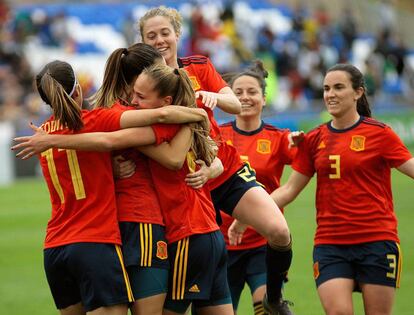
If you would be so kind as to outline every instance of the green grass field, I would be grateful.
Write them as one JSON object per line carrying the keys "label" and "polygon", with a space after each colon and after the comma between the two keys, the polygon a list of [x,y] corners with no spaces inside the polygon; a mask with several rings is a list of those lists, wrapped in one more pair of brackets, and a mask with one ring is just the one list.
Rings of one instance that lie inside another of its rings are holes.
{"label": "green grass field", "polygon": [[[57,313],[48,288],[43,269],[42,247],[46,223],[48,219],[50,210],[48,193],[45,185],[41,179],[33,180],[21,180],[9,187],[0,187],[0,314],[17,315],[29,314],[34,315],[45,315]],[[296,315],[318,315],[323,314],[316,291],[312,275],[312,261],[311,255],[315,225],[314,195],[315,189],[313,181],[302,193],[297,200],[287,207],[286,214],[292,233],[294,241],[294,261],[289,275],[290,281],[286,286],[285,297],[295,302],[293,309]],[[414,220],[414,183],[407,177],[393,172],[393,187],[396,211],[399,219],[399,230],[404,256],[404,260],[401,287],[397,292],[396,302],[393,315],[409,315],[414,314],[414,301],[411,290],[414,289],[414,231],[412,227]],[[249,293],[245,289],[238,314],[243,315],[253,314]],[[354,294],[355,314],[363,314],[360,294]]]}

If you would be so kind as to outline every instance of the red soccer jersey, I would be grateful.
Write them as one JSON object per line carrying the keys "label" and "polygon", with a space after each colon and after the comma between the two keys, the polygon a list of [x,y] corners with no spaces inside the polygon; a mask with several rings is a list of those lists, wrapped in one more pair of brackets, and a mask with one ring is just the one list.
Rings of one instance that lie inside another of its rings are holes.
{"label": "red soccer jersey", "polygon": [[345,130],[337,130],[331,127],[330,123],[322,125],[307,134],[304,141],[299,145],[299,149],[292,166],[297,171],[311,178],[316,171],[317,177],[316,207],[317,211],[317,229],[315,237],[315,244],[353,244],[383,240],[399,241],[397,233],[397,222],[393,207],[391,187],[391,168],[399,166],[411,158],[411,154],[390,127],[371,118],[361,118],[355,125]]}
{"label": "red soccer jersey", "polygon": [[[221,77],[207,57],[201,56],[189,56],[191,57],[179,58],[179,65],[185,69],[189,76],[195,91],[208,91],[218,93],[223,88],[227,86],[226,82]],[[233,146],[229,146],[226,142],[222,140],[219,127],[213,115],[213,111],[203,105],[203,104],[199,98],[197,102],[198,107],[205,109],[208,114],[211,126],[210,136],[217,142],[219,148],[218,153],[218,157],[222,162],[224,169],[223,173],[216,178],[209,181],[210,190],[214,189],[222,184],[242,167],[243,163],[240,159],[239,155]]]}
{"label": "red soccer jersey", "polygon": [[[276,128],[271,125],[263,123],[258,130],[250,132],[243,131],[237,128],[235,121],[220,125],[222,138],[229,144],[235,146],[243,161],[248,161],[255,170],[257,181],[264,185],[267,192],[270,193],[280,186],[280,179],[282,175],[284,166],[291,163],[297,149],[288,149],[288,135],[290,131]],[[235,219],[221,211],[223,223],[220,227],[223,233],[227,246],[228,250],[237,250],[248,249],[258,247],[266,244],[266,240],[252,228],[248,228],[243,236],[242,243],[237,246],[230,246],[228,240],[227,232],[230,225]]]}
{"label": "red soccer jersey", "polygon": [[[47,228],[45,243],[45,249],[78,242],[93,242],[121,244],[118,222],[110,153],[80,151],[60,149],[50,149],[40,154],[39,158],[45,180],[49,189],[52,206],[52,213]],[[114,131],[120,129],[120,117],[123,112],[107,109],[97,109],[90,111],[82,110],[82,117],[85,126],[79,131],[74,132],[64,128],[52,117],[41,126],[48,134],[64,134],[83,133],[101,131]]]}
{"label": "red soccer jersey", "polygon": [[[161,206],[166,226],[166,238],[170,244],[191,235],[207,233],[215,231],[219,229],[215,219],[215,210],[207,187],[195,190],[186,184],[184,180],[186,176],[190,171],[194,171],[195,163],[189,152],[187,157],[187,161],[179,171],[173,171],[166,168],[154,161],[150,159],[150,166],[153,179]],[[153,129],[156,135],[158,144],[172,139],[179,129],[179,126],[173,125],[154,125]]]}
{"label": "red soccer jersey", "polygon": [[[148,158],[135,149],[132,148],[115,152],[113,155],[121,155],[126,159],[133,160],[136,166],[135,172],[131,177],[123,179],[115,179],[115,185],[116,199],[118,211],[118,220],[122,222],[137,222],[164,225],[163,219],[160,206],[150,171]],[[136,110],[131,106],[126,106],[117,101],[111,108],[123,110]]]}

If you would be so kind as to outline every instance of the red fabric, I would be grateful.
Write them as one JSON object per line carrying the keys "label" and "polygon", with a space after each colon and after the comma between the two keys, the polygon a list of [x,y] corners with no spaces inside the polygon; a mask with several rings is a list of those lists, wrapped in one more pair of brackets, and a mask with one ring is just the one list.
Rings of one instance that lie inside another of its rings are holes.
{"label": "red fabric", "polygon": [[[188,74],[192,82],[195,91],[206,91],[218,93],[223,88],[227,86],[226,82],[222,79],[220,75],[216,70],[208,58],[203,56],[190,56],[192,57],[180,58],[180,62]],[[203,108],[207,111],[210,120],[211,128],[210,136],[217,142],[219,148],[218,155],[224,167],[223,173],[218,177],[209,181],[210,190],[214,189],[222,184],[242,167],[243,164],[237,152],[234,147],[228,145],[222,140],[219,127],[213,115],[213,111],[203,105],[199,98],[197,102],[198,107]]]}
{"label": "red fabric", "polygon": [[354,244],[382,240],[389,240],[399,242],[397,231],[397,220],[394,212],[391,188],[390,168],[399,166],[411,158],[411,154],[391,128],[371,118],[364,118],[353,127],[343,131],[334,130],[326,124],[322,125],[308,133],[299,147],[298,153],[292,165],[295,170],[311,178],[316,171],[317,175],[316,207],[317,211],[317,229],[315,237],[315,244]]}
{"label": "red fabric", "polygon": [[[288,150],[288,135],[290,131],[279,129],[267,124],[263,124],[258,130],[251,132],[244,132],[238,129],[234,122],[225,124],[220,126],[221,133],[224,140],[228,143],[236,147],[238,152],[240,152],[242,160],[248,161],[253,169],[255,169],[257,181],[264,185],[267,192],[270,193],[280,186],[280,180],[285,165],[291,163],[297,149]],[[243,236],[242,243],[237,246],[230,246],[228,240],[227,231],[234,219],[230,216],[222,212],[223,223],[220,227],[226,240],[228,250],[238,250],[255,248],[266,244],[266,240],[252,228],[248,228]]]}
{"label": "red fabric", "polygon": [[[177,171],[173,171],[166,168],[154,161],[150,159],[150,165],[152,176],[158,196],[166,225],[166,238],[170,244],[191,235],[198,234],[208,233],[219,229],[215,219],[215,212],[208,189],[204,188],[196,190],[187,185],[184,180],[186,176],[190,171],[189,163],[195,162],[187,155],[187,161],[181,169]],[[171,125],[158,125],[153,127],[157,139],[157,143],[161,143],[168,139],[171,140],[177,132],[177,126]]]}
{"label": "red fabric", "polygon": [[[92,152],[54,149],[50,149],[39,156],[41,167],[49,190],[52,207],[52,214],[47,226],[45,248],[55,247],[78,242],[99,242],[121,244],[119,231],[110,153]],[[101,131],[114,131],[120,129],[120,117],[122,112],[118,110],[102,109],[98,109],[90,111],[82,111],[82,118],[85,126],[79,131],[75,132],[59,127],[53,117],[40,126],[47,132],[53,134],[64,134],[83,133]],[[61,197],[58,192],[60,186],[62,192]]]}
{"label": "red fabric", "polygon": [[[112,156],[121,155],[127,160],[132,160],[136,166],[135,172],[131,177],[123,179],[115,179],[115,185],[116,199],[118,211],[118,220],[122,222],[137,222],[164,225],[161,209],[155,189],[150,171],[148,158],[133,148],[114,152]],[[119,101],[111,108],[123,110],[134,110],[134,107],[122,105]]]}

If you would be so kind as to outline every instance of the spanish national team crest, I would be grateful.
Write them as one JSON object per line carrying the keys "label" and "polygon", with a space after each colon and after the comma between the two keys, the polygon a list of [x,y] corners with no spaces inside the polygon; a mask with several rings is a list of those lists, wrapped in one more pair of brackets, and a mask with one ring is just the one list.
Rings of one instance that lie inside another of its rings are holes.
{"label": "spanish national team crest", "polygon": [[365,136],[355,135],[353,137],[352,135],[351,145],[350,143],[350,148],[355,151],[361,151],[365,150]]}
{"label": "spanish national team crest", "polygon": [[271,141],[266,139],[258,139],[257,142],[257,152],[261,153],[262,154],[269,154],[271,151]]}
{"label": "spanish national team crest", "polygon": [[201,87],[198,81],[196,76],[189,76],[189,78],[191,81],[194,92],[195,91],[199,90]]}
{"label": "spanish national team crest", "polygon": [[156,257],[158,257],[160,259],[164,260],[168,258],[167,243],[163,241],[158,241],[157,244],[157,248]]}

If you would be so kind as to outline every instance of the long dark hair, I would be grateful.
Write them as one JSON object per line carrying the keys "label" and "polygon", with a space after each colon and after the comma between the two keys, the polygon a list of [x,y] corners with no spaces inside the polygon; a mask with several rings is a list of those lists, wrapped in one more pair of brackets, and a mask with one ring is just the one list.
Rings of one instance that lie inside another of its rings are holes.
{"label": "long dark hair", "polygon": [[370,106],[365,92],[366,90],[364,77],[360,70],[354,66],[350,64],[336,64],[327,70],[327,73],[334,71],[343,71],[349,74],[350,79],[352,86],[355,91],[361,87],[364,91],[362,95],[357,101],[357,111],[361,116],[370,117],[372,116]]}
{"label": "long dark hair", "polygon": [[[147,67],[153,64],[157,61],[161,61],[163,57],[156,49],[149,45],[142,43],[137,43],[127,48],[120,48],[115,50],[109,57],[106,63],[103,82],[102,85],[94,95],[89,99],[95,108],[100,107],[111,107],[119,98],[129,98],[132,84],[138,75]],[[127,99],[128,103],[131,100]]]}
{"label": "long dark hair", "polygon": [[63,126],[73,130],[78,130],[82,128],[83,124],[80,107],[72,97],[76,87],[77,81],[73,69],[69,63],[63,61],[55,60],[45,65],[40,72],[36,75],[35,80],[36,86],[40,96],[44,102],[51,106],[55,119]]}

